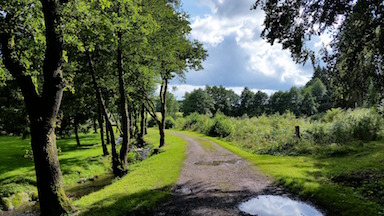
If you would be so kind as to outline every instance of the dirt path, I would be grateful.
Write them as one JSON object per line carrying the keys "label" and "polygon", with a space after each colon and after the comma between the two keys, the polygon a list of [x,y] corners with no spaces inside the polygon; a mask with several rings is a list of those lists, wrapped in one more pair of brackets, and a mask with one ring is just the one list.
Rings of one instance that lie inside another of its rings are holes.
{"label": "dirt path", "polygon": [[270,186],[271,182],[266,176],[252,168],[249,163],[238,156],[232,153],[215,143],[201,138],[189,138],[180,133],[173,134],[183,138],[189,142],[186,160],[177,184],[173,189],[173,196],[171,201],[158,208],[155,214],[159,216],[166,215],[215,215],[219,216],[234,215],[242,215],[237,207],[240,201],[258,194],[265,190]]}

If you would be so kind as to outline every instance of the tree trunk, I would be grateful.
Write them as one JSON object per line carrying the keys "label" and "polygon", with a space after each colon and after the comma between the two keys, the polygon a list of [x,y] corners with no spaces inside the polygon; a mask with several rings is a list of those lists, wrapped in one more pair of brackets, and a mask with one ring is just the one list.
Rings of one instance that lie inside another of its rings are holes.
{"label": "tree trunk", "polygon": [[[56,144],[56,137],[52,125],[39,121],[39,119],[34,118],[31,122],[31,142],[37,179],[37,184],[39,199],[41,214],[48,216],[53,215],[57,216],[68,213],[71,209],[69,201],[64,192],[62,181],[62,176],[58,159]],[[54,121],[57,119],[52,119],[50,120]]]}
{"label": "tree trunk", "polygon": [[142,104],[140,112],[141,116],[140,123],[140,131],[139,135],[138,140],[139,147],[143,147],[144,146],[144,142],[145,126],[145,109],[144,104]]}
{"label": "tree trunk", "polygon": [[104,136],[103,117],[100,105],[98,107],[98,120],[100,131],[100,135],[101,141],[103,152],[103,156],[105,156],[109,155],[109,153],[107,147],[105,143]]}
{"label": "tree trunk", "polygon": [[[106,133],[105,131],[106,135],[106,144],[111,144],[110,139],[109,131],[107,126],[105,127]],[[103,117],[104,119],[104,116]]]}
{"label": "tree trunk", "polygon": [[93,116],[92,121],[93,125],[94,133],[97,134],[97,127],[96,118],[94,117]]}
{"label": "tree trunk", "polygon": [[78,120],[76,116],[74,119],[74,129],[76,140],[77,146],[81,146],[81,145],[78,133],[78,123],[79,125]]}
{"label": "tree trunk", "polygon": [[166,105],[166,96],[168,85],[168,81],[167,79],[163,77],[162,83],[160,91],[161,112],[162,117],[161,121],[159,125],[160,140],[160,144],[159,146],[160,148],[164,146],[165,142],[165,131]]}
{"label": "tree trunk", "polygon": [[133,109],[134,108],[130,109],[129,115],[129,119],[130,127],[129,129],[130,137],[134,137],[134,118],[133,113]]}
{"label": "tree trunk", "polygon": [[90,71],[92,78],[92,80],[96,94],[97,99],[99,104],[102,109],[102,112],[105,118],[106,122],[106,127],[108,128],[110,139],[112,151],[112,169],[115,176],[122,176],[123,171],[121,169],[121,165],[119,159],[119,157],[116,150],[116,146],[114,134],[112,125],[110,120],[108,116],[108,113],[106,108],[104,99],[102,97],[100,89],[98,86],[96,79],[95,70],[93,62],[90,53],[86,51],[88,59]]}
{"label": "tree trunk", "polygon": [[123,68],[122,52],[121,47],[122,33],[118,31],[118,35],[119,43],[117,52],[118,74],[119,85],[120,101],[120,107],[122,138],[123,138],[122,142],[122,146],[120,150],[120,155],[121,167],[124,171],[127,170],[128,163],[127,158],[129,150],[129,141],[130,137],[129,130],[129,125],[128,114],[127,101],[125,89],[124,75]]}
{"label": "tree trunk", "polygon": [[148,130],[148,114],[149,113],[145,112],[145,122],[144,131],[144,135],[147,135],[148,133],[147,128]]}
{"label": "tree trunk", "polygon": [[[12,41],[11,31],[3,31],[0,36],[1,44],[1,53],[4,65],[16,80],[22,91],[26,108],[31,124],[31,143],[34,159],[41,215],[57,216],[65,214],[69,214],[72,209],[63,189],[62,178],[57,152],[56,144],[55,127],[58,113],[62,98],[64,84],[61,67],[62,65],[63,41],[61,26],[61,20],[58,1],[41,0],[44,17],[45,25],[46,48],[43,69],[43,74],[44,82],[42,85],[43,90],[41,95],[36,91],[36,87],[30,75],[25,67],[18,58],[19,55],[15,49],[15,45]],[[16,20],[18,19],[9,13],[4,13],[5,21]]]}

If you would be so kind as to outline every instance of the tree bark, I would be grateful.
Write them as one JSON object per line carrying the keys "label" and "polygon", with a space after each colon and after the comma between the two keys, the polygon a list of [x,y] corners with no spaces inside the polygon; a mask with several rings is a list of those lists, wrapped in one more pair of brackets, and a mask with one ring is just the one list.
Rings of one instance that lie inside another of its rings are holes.
{"label": "tree bark", "polygon": [[145,108],[144,104],[142,104],[140,112],[141,116],[140,121],[140,131],[139,135],[138,140],[139,147],[143,147],[144,145],[145,126]]}
{"label": "tree bark", "polygon": [[161,113],[162,117],[161,121],[159,125],[160,140],[160,144],[159,146],[160,148],[164,146],[165,142],[165,121],[166,115],[166,97],[168,85],[168,80],[166,77],[162,77],[162,82],[160,90],[160,95],[161,109]]}
{"label": "tree bark", "polygon": [[97,131],[97,128],[96,117],[93,117],[92,120],[94,132],[95,134],[99,133]]}
{"label": "tree bark", "polygon": [[91,57],[90,53],[86,50],[89,65],[90,71],[92,78],[92,83],[93,83],[96,94],[97,99],[99,104],[102,109],[102,112],[105,118],[106,122],[106,127],[108,128],[110,139],[112,151],[112,169],[115,176],[122,176],[123,171],[121,169],[121,165],[119,159],[119,157],[116,150],[116,146],[114,134],[112,125],[110,120],[108,116],[108,113],[106,108],[104,98],[103,100],[102,95],[99,87],[98,86],[96,79],[94,64]]}
{"label": "tree bark", "polygon": [[[42,95],[38,93],[30,75],[28,75],[27,70],[18,58],[12,39],[11,31],[7,31],[0,36],[3,61],[8,70],[16,80],[22,91],[26,108],[31,124],[31,143],[34,159],[41,215],[57,216],[70,213],[72,209],[63,189],[62,177],[57,152],[55,130],[57,116],[62,98],[64,85],[61,68],[62,64],[63,38],[61,28],[61,22],[58,1],[41,0],[42,4],[45,24],[46,48],[43,69],[43,75],[44,81]],[[8,20],[12,18],[12,13],[7,13],[5,19]]]}
{"label": "tree bark", "polygon": [[78,120],[76,116],[74,119],[74,129],[76,140],[77,146],[81,146],[81,145],[78,133],[78,123],[79,125]]}
{"label": "tree bark", "polygon": [[103,118],[104,120],[102,113],[100,105],[98,107],[98,120],[100,131],[101,145],[102,143],[103,156],[105,156],[109,155],[109,153],[107,147],[105,143],[104,137],[104,133]]}
{"label": "tree bark", "polygon": [[148,114],[145,110],[145,122],[144,131],[144,135],[147,135],[148,133],[147,128],[148,130]]}
{"label": "tree bark", "polygon": [[129,132],[131,137],[134,137],[135,133],[134,135],[134,117],[133,112],[134,112],[133,108],[132,108],[129,114],[130,122],[130,128]]}
{"label": "tree bark", "polygon": [[127,101],[125,89],[124,75],[123,68],[123,63],[121,46],[122,40],[122,33],[118,31],[118,35],[119,43],[117,52],[118,74],[119,85],[120,101],[120,108],[121,122],[122,142],[122,146],[120,150],[120,159],[122,168],[124,171],[127,170],[128,163],[127,158],[129,150],[129,141],[130,137],[129,130],[129,125],[128,114]]}
{"label": "tree bark", "polygon": [[[110,139],[108,127],[106,125],[105,129],[106,133],[105,131],[106,135],[106,144],[111,144]],[[104,119],[104,116],[103,117]]]}

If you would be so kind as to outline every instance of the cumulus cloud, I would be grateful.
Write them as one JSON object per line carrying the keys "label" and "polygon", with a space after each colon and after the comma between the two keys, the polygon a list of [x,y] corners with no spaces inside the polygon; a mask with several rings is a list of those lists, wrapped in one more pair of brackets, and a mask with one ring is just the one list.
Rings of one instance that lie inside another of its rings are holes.
{"label": "cumulus cloud", "polygon": [[218,85],[240,87],[248,86],[252,89],[264,89],[285,90],[289,89],[292,85],[299,86],[303,85],[308,81],[312,75],[312,67],[308,64],[305,66],[295,64],[291,58],[290,53],[282,48],[279,44],[272,46],[259,36],[263,28],[264,14],[261,10],[250,10],[251,6],[256,0],[196,0],[198,5],[209,7],[211,12],[191,17],[192,29],[191,37],[198,40],[203,43],[208,50],[209,56],[204,65],[205,70],[200,72],[189,72],[186,77],[186,82],[191,85]]}

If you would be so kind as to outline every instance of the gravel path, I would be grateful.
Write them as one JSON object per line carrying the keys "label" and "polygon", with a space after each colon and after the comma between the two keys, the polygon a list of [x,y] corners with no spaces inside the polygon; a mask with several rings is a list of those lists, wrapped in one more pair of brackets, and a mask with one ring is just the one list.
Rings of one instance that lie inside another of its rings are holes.
{"label": "gravel path", "polygon": [[187,137],[180,133],[173,134],[183,138],[189,142],[186,160],[177,184],[173,189],[173,196],[171,200],[158,208],[155,215],[159,216],[166,215],[215,215],[219,216],[242,215],[237,206],[243,200],[261,193],[270,189],[271,182],[266,176],[252,168],[250,164],[246,161],[215,143],[201,138],[193,138]]}

